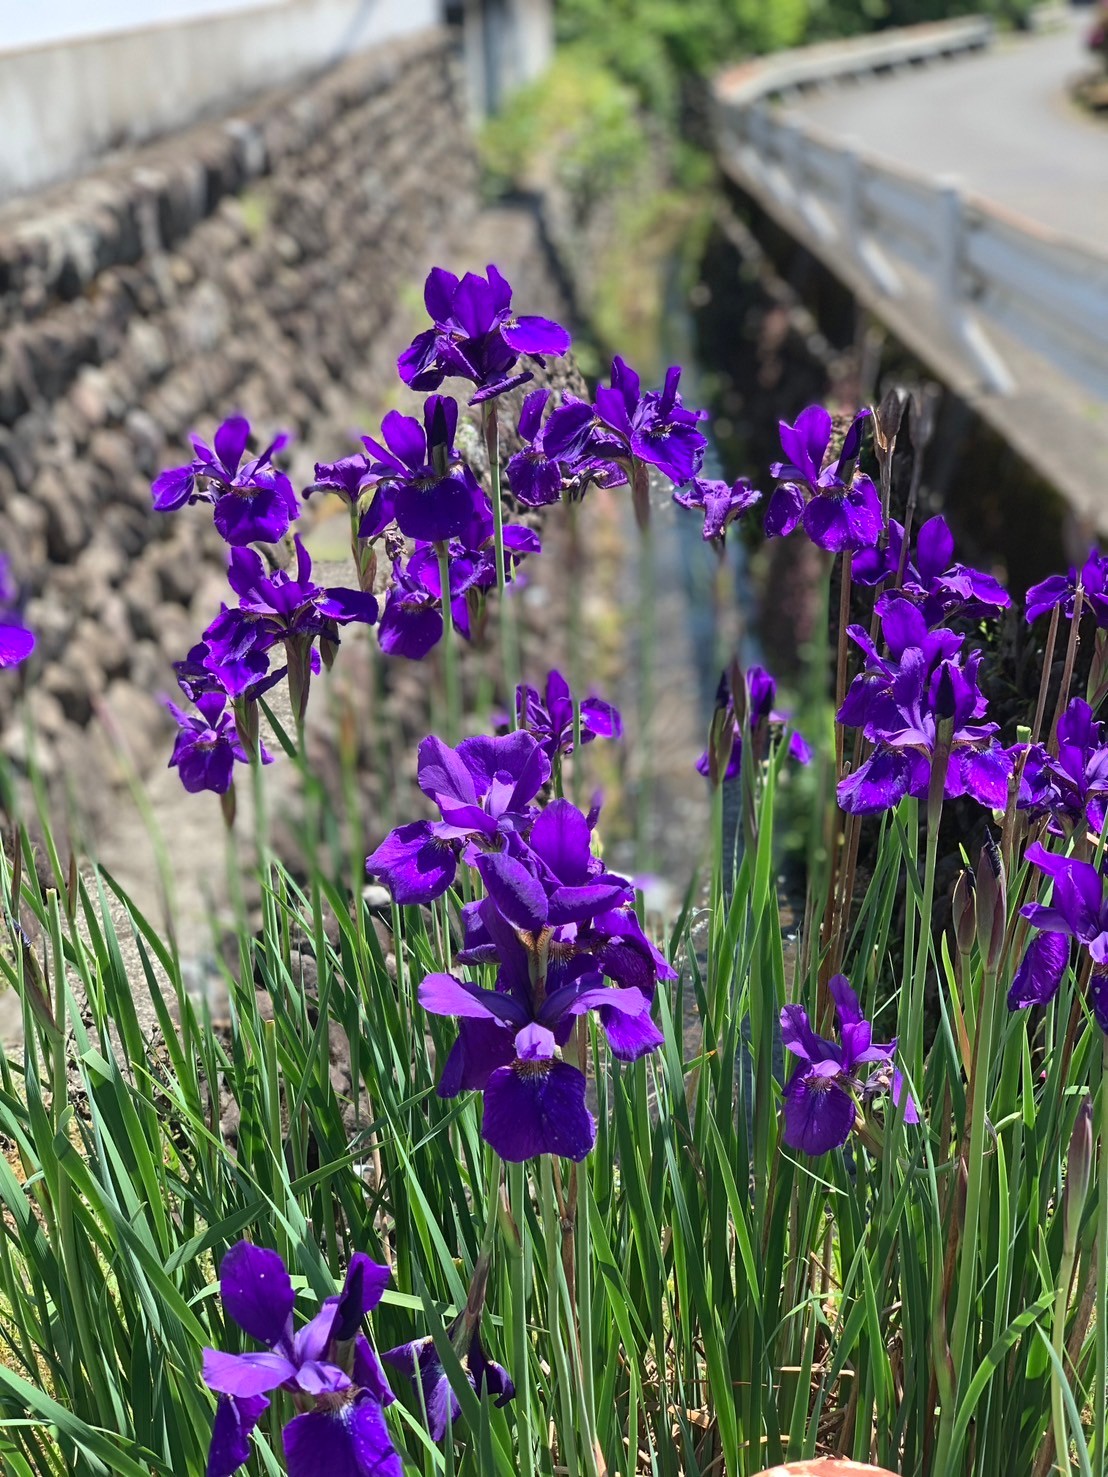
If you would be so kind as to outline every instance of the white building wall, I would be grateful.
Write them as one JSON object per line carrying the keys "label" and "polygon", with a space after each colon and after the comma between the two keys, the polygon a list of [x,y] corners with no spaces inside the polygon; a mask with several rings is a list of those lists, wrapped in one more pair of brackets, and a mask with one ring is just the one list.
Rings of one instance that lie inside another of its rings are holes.
{"label": "white building wall", "polygon": [[516,72],[516,84],[534,80],[546,70],[553,58],[554,46],[554,20],[552,0],[513,0],[517,16],[517,34],[519,38],[519,50]]}
{"label": "white building wall", "polygon": [[463,46],[471,110],[476,121],[499,109],[515,90],[541,75],[550,64],[554,50],[553,0],[464,0],[464,29]]}
{"label": "white building wall", "polygon": [[[232,110],[238,98],[246,99],[371,45],[439,23],[440,0],[269,0],[259,5],[227,0],[223,14],[210,14],[212,0],[171,0],[176,11],[190,7],[206,13],[125,30],[0,50],[0,200],[75,174],[104,151],[187,125],[203,113]],[[0,0],[1,13],[13,0]],[[0,48],[5,42],[0,22]]]}

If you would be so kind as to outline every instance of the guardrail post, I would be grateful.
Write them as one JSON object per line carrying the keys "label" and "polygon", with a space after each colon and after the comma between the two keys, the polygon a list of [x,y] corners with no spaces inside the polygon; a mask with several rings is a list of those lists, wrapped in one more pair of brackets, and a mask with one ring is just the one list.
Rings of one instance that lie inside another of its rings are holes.
{"label": "guardrail post", "polygon": [[855,148],[847,144],[841,153],[842,181],[842,209],[844,221],[846,242],[852,255],[857,259],[864,239],[862,184],[862,167],[860,157]]}
{"label": "guardrail post", "polygon": [[777,151],[787,179],[798,206],[802,206],[806,190],[806,177],[803,136],[798,128],[793,124],[783,121],[777,125]]}
{"label": "guardrail post", "polygon": [[766,118],[763,106],[759,104],[753,104],[747,111],[745,132],[748,141],[758,156],[760,162],[764,162],[766,150]]}
{"label": "guardrail post", "polygon": [[939,180],[937,195],[939,218],[938,240],[939,244],[938,287],[941,308],[950,319],[956,319],[962,294],[961,287],[965,226],[964,198],[960,182],[950,177],[944,177]]}
{"label": "guardrail post", "polygon": [[938,279],[937,284],[940,308],[951,330],[975,364],[989,390],[1000,395],[1012,394],[1016,383],[1004,360],[971,311],[968,295],[963,290],[966,242],[969,225],[963,192],[958,179],[947,176],[938,179],[937,208],[940,213]]}

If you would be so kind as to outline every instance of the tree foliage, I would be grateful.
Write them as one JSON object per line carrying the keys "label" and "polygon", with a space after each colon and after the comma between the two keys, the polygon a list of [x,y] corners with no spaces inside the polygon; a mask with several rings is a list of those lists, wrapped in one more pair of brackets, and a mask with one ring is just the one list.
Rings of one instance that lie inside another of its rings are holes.
{"label": "tree foliage", "polygon": [[668,119],[676,119],[689,81],[707,76],[725,61],[817,40],[850,35],[881,28],[944,19],[972,12],[991,11],[1004,21],[1020,24],[1030,10],[1031,0],[559,0],[558,15],[559,40],[586,48],[594,60],[634,87],[646,107]]}

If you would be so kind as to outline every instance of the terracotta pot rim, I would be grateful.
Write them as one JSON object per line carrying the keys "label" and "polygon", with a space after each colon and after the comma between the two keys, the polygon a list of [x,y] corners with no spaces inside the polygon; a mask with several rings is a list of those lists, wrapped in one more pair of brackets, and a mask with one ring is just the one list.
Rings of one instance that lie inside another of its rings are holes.
{"label": "terracotta pot rim", "polygon": [[756,1477],[897,1477],[888,1470],[838,1457],[825,1457],[781,1464],[757,1474]]}

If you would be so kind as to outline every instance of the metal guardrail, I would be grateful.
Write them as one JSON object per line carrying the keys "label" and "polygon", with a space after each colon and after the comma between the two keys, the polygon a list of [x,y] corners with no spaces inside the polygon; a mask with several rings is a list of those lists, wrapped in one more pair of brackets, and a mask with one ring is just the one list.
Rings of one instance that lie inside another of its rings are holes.
{"label": "metal guardrail", "polygon": [[993,25],[987,17],[969,17],[953,21],[887,30],[877,35],[781,51],[728,71],[719,82],[729,102],[740,104],[756,102],[770,96],[829,82],[917,65],[985,48],[992,41]]}
{"label": "metal guardrail", "polygon": [[731,175],[796,235],[876,302],[924,303],[938,316],[972,371],[993,394],[1007,395],[1019,388],[1016,373],[987,334],[986,323],[997,325],[1026,351],[1048,362],[1100,399],[1108,400],[1108,256],[1016,216],[962,189],[955,180],[931,178],[881,162],[774,105],[793,91],[951,57],[987,46],[992,33],[989,21],[975,18],[781,54],[724,74],[715,85],[716,136],[721,162]]}

